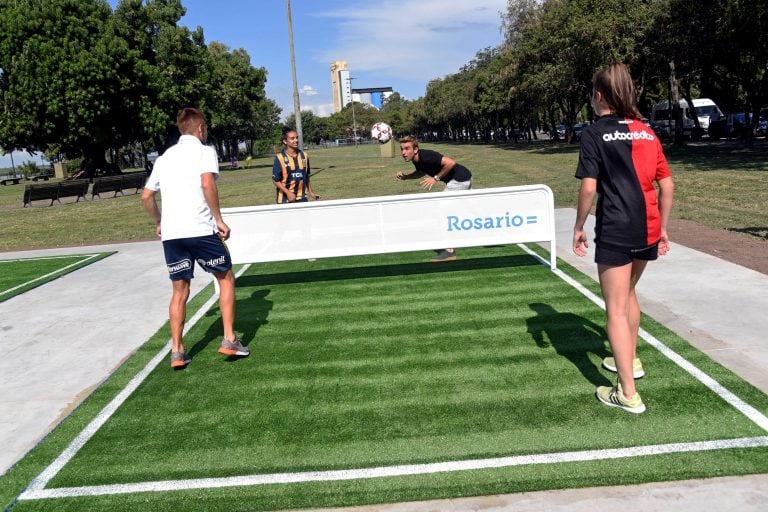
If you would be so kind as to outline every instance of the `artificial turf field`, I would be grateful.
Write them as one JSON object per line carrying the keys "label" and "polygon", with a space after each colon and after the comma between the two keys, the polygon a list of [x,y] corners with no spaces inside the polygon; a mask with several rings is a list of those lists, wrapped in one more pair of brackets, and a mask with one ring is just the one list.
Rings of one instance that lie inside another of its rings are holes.
{"label": "artificial turf field", "polygon": [[0,260],[0,303],[14,296],[46,283],[73,271],[100,260],[114,253],[112,252],[76,255],[54,256],[33,258]]}
{"label": "artificial turf field", "polygon": [[461,249],[459,261],[436,265],[425,262],[425,252],[262,264],[247,267],[238,279],[238,329],[253,353],[248,359],[228,360],[215,352],[221,335],[219,312],[205,294],[192,300],[186,344],[194,360],[185,371],[170,371],[166,349],[170,331],[165,326],[110,379],[0,481],[2,504],[8,504],[43,471],[10,510],[262,510],[387,502],[768,472],[768,397],[646,316],[639,351],[648,375],[637,384],[649,411],[639,416],[603,406],[593,396],[594,386],[613,384],[615,377],[599,367],[608,352],[602,309],[581,292],[597,293],[596,284],[561,262],[557,273],[517,246]]}

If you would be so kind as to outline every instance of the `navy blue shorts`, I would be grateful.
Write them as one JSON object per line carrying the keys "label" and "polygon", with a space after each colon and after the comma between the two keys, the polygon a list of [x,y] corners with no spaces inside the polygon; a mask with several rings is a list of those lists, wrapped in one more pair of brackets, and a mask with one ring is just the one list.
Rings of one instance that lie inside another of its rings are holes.
{"label": "navy blue shorts", "polygon": [[603,246],[597,245],[595,255],[595,263],[612,266],[621,266],[629,264],[634,259],[652,261],[658,259],[658,243],[649,247],[638,249],[618,249],[613,247],[607,248]]}
{"label": "navy blue shorts", "polygon": [[206,272],[213,273],[224,272],[232,268],[231,258],[224,242],[215,234],[205,236],[167,240],[162,242],[170,280],[191,280],[194,276],[194,264],[195,260]]}

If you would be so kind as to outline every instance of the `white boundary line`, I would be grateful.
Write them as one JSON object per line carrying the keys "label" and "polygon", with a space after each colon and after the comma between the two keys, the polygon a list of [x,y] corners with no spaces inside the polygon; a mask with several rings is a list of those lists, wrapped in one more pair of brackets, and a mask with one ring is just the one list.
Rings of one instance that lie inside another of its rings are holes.
{"label": "white boundary line", "polygon": [[[64,271],[70,268],[83,263],[104,253],[97,253],[99,254],[65,256],[45,258],[33,258],[36,259],[48,259],[83,256],[85,258],[76,262],[39,277],[36,278],[6,290],[0,291],[0,296],[7,294],[28,285],[47,278],[51,276]],[[15,260],[3,260],[1,261],[12,262],[25,261],[22,259]]]}
{"label": "white boundary line", "polygon": [[[680,367],[764,430],[768,432],[768,418],[756,409],[745,402],[712,378],[696,367],[645,330],[641,328],[639,332],[639,336]],[[604,310],[606,305],[603,300],[561,270],[557,268],[551,271]],[[543,264],[549,266],[549,262],[523,244],[518,244],[518,246]]]}
{"label": "white boundary line", "polygon": [[[44,489],[48,483],[77,453],[95,434],[101,427],[142,383],[157,366],[166,358],[171,346],[171,340],[169,340],[138,374],[134,376],[122,391],[100,411],[100,412],[53,462],[34,479],[19,497],[19,499],[28,499],[24,496]],[[218,295],[214,294],[185,324],[183,334],[187,333],[208,311],[218,299]],[[245,265],[237,272],[236,277],[242,275],[251,265]]]}
{"label": "white boundary line", "polygon": [[[510,467],[514,466],[600,460],[727,449],[763,447],[768,446],[768,436],[698,442],[640,446],[636,447],[566,452],[434,463],[341,470],[251,475],[233,477],[141,482],[137,483],[45,489],[46,485],[75,455],[166,356],[170,341],[97,416],[49,466],[35,478],[21,494],[18,500],[28,500],[150,492],[170,491],[309,482],[351,480]],[[763,429],[768,431],[768,418],[742,400],[641,328],[640,336]],[[559,269],[551,269],[555,274],[603,309],[604,301]],[[218,297],[214,294],[185,325],[185,332],[198,321],[213,305]],[[550,263],[523,244],[517,244],[521,249],[545,265]],[[251,265],[246,265],[237,273],[238,278]]]}
{"label": "white boundary line", "polygon": [[104,253],[98,253],[76,254],[66,254],[50,256],[43,256],[24,258],[4,259],[0,259],[0,264],[4,263],[26,261],[34,261],[54,259],[60,259],[78,257],[94,256],[99,254],[103,254],[110,251],[104,251]]}
{"label": "white boundary line", "polygon": [[760,437],[713,441],[642,446],[617,449],[606,449],[518,456],[422,464],[390,466],[357,469],[252,475],[233,477],[144,482],[138,483],[47,489],[26,492],[19,498],[25,500],[110,495],[143,492],[153,492],[280,484],[378,478],[512,467],[517,466],[601,460],[739,448],[768,447],[768,436]]}

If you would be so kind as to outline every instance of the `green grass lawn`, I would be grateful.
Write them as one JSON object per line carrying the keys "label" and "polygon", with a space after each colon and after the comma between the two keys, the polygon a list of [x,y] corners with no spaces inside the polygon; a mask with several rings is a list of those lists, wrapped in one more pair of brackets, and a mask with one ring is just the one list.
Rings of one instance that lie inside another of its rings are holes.
{"label": "green grass lawn", "polygon": [[[754,150],[748,150],[737,144],[727,143],[668,148],[669,162],[677,185],[673,217],[695,221],[710,227],[731,229],[740,232],[768,225],[768,179],[768,144],[760,140]],[[22,208],[23,186],[0,187],[0,208],[3,218],[3,235],[0,239],[0,251],[154,239],[154,226],[142,209],[138,194],[65,204]],[[466,165],[473,172],[475,188],[537,184],[546,184],[553,190],[557,207],[575,207],[579,182],[573,177],[578,159],[578,146],[542,141],[504,145],[468,144],[422,144],[426,148],[435,149]],[[363,145],[356,147],[325,148],[309,150],[314,172],[313,187],[325,200],[422,192],[417,181],[397,182],[391,178],[396,171],[413,169],[399,158],[381,158],[379,145]],[[252,168],[227,171],[227,164],[222,164],[220,191],[222,207],[248,206],[273,203],[275,192],[270,178],[272,157],[255,158]]]}
{"label": "green grass lawn", "polygon": [[[593,396],[595,386],[612,384],[616,377],[600,368],[600,359],[608,354],[603,311],[542,264],[515,246],[463,249],[462,260],[437,266],[424,261],[424,252],[252,265],[237,281],[238,328],[253,354],[247,359],[229,360],[216,353],[221,321],[216,307],[204,314],[185,337],[193,361],[185,371],[170,371],[165,352],[159,365],[48,484],[49,489],[134,483],[182,480],[340,470],[578,452],[745,438],[763,438],[762,447],[725,449],[568,462],[528,463],[508,467],[336,481],[250,485],[18,501],[13,511],[104,510],[255,510],[359,504],[768,472],[767,432],[651,346],[641,341],[639,353],[648,374],[637,384],[649,411],[639,416],[603,406]],[[1,504],[22,490],[169,340],[167,325],[0,482]],[[768,414],[768,397],[645,316],[642,327],[763,415]],[[559,261],[558,266],[596,294],[596,284]],[[194,312],[207,297],[200,295],[191,305]]]}
{"label": "green grass lawn", "polygon": [[5,260],[0,259],[0,303],[17,295],[55,279],[113,254],[113,252],[102,253],[32,258]]}

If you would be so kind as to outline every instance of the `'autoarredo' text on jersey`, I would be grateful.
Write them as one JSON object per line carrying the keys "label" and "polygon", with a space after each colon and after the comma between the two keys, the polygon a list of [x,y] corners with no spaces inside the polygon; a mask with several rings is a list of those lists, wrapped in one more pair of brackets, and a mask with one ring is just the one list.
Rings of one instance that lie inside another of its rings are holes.
{"label": "'autoarredo' text on jersey", "polygon": [[[307,201],[306,189],[309,184],[310,176],[310,165],[308,157],[303,151],[299,151],[297,157],[291,157],[283,150],[275,156],[273,167],[273,180],[277,182],[281,182],[285,185],[287,189],[294,193],[296,202]],[[288,203],[287,196],[278,188],[276,198],[276,203]]]}
{"label": "'autoarredo' text on jersey", "polygon": [[671,175],[660,143],[654,132],[640,120],[613,116],[603,116],[582,132],[579,161],[576,173],[577,178],[597,178],[598,198],[596,208],[596,244],[609,249],[629,250],[647,248],[659,242],[661,235],[661,222],[657,193],[654,183]]}

